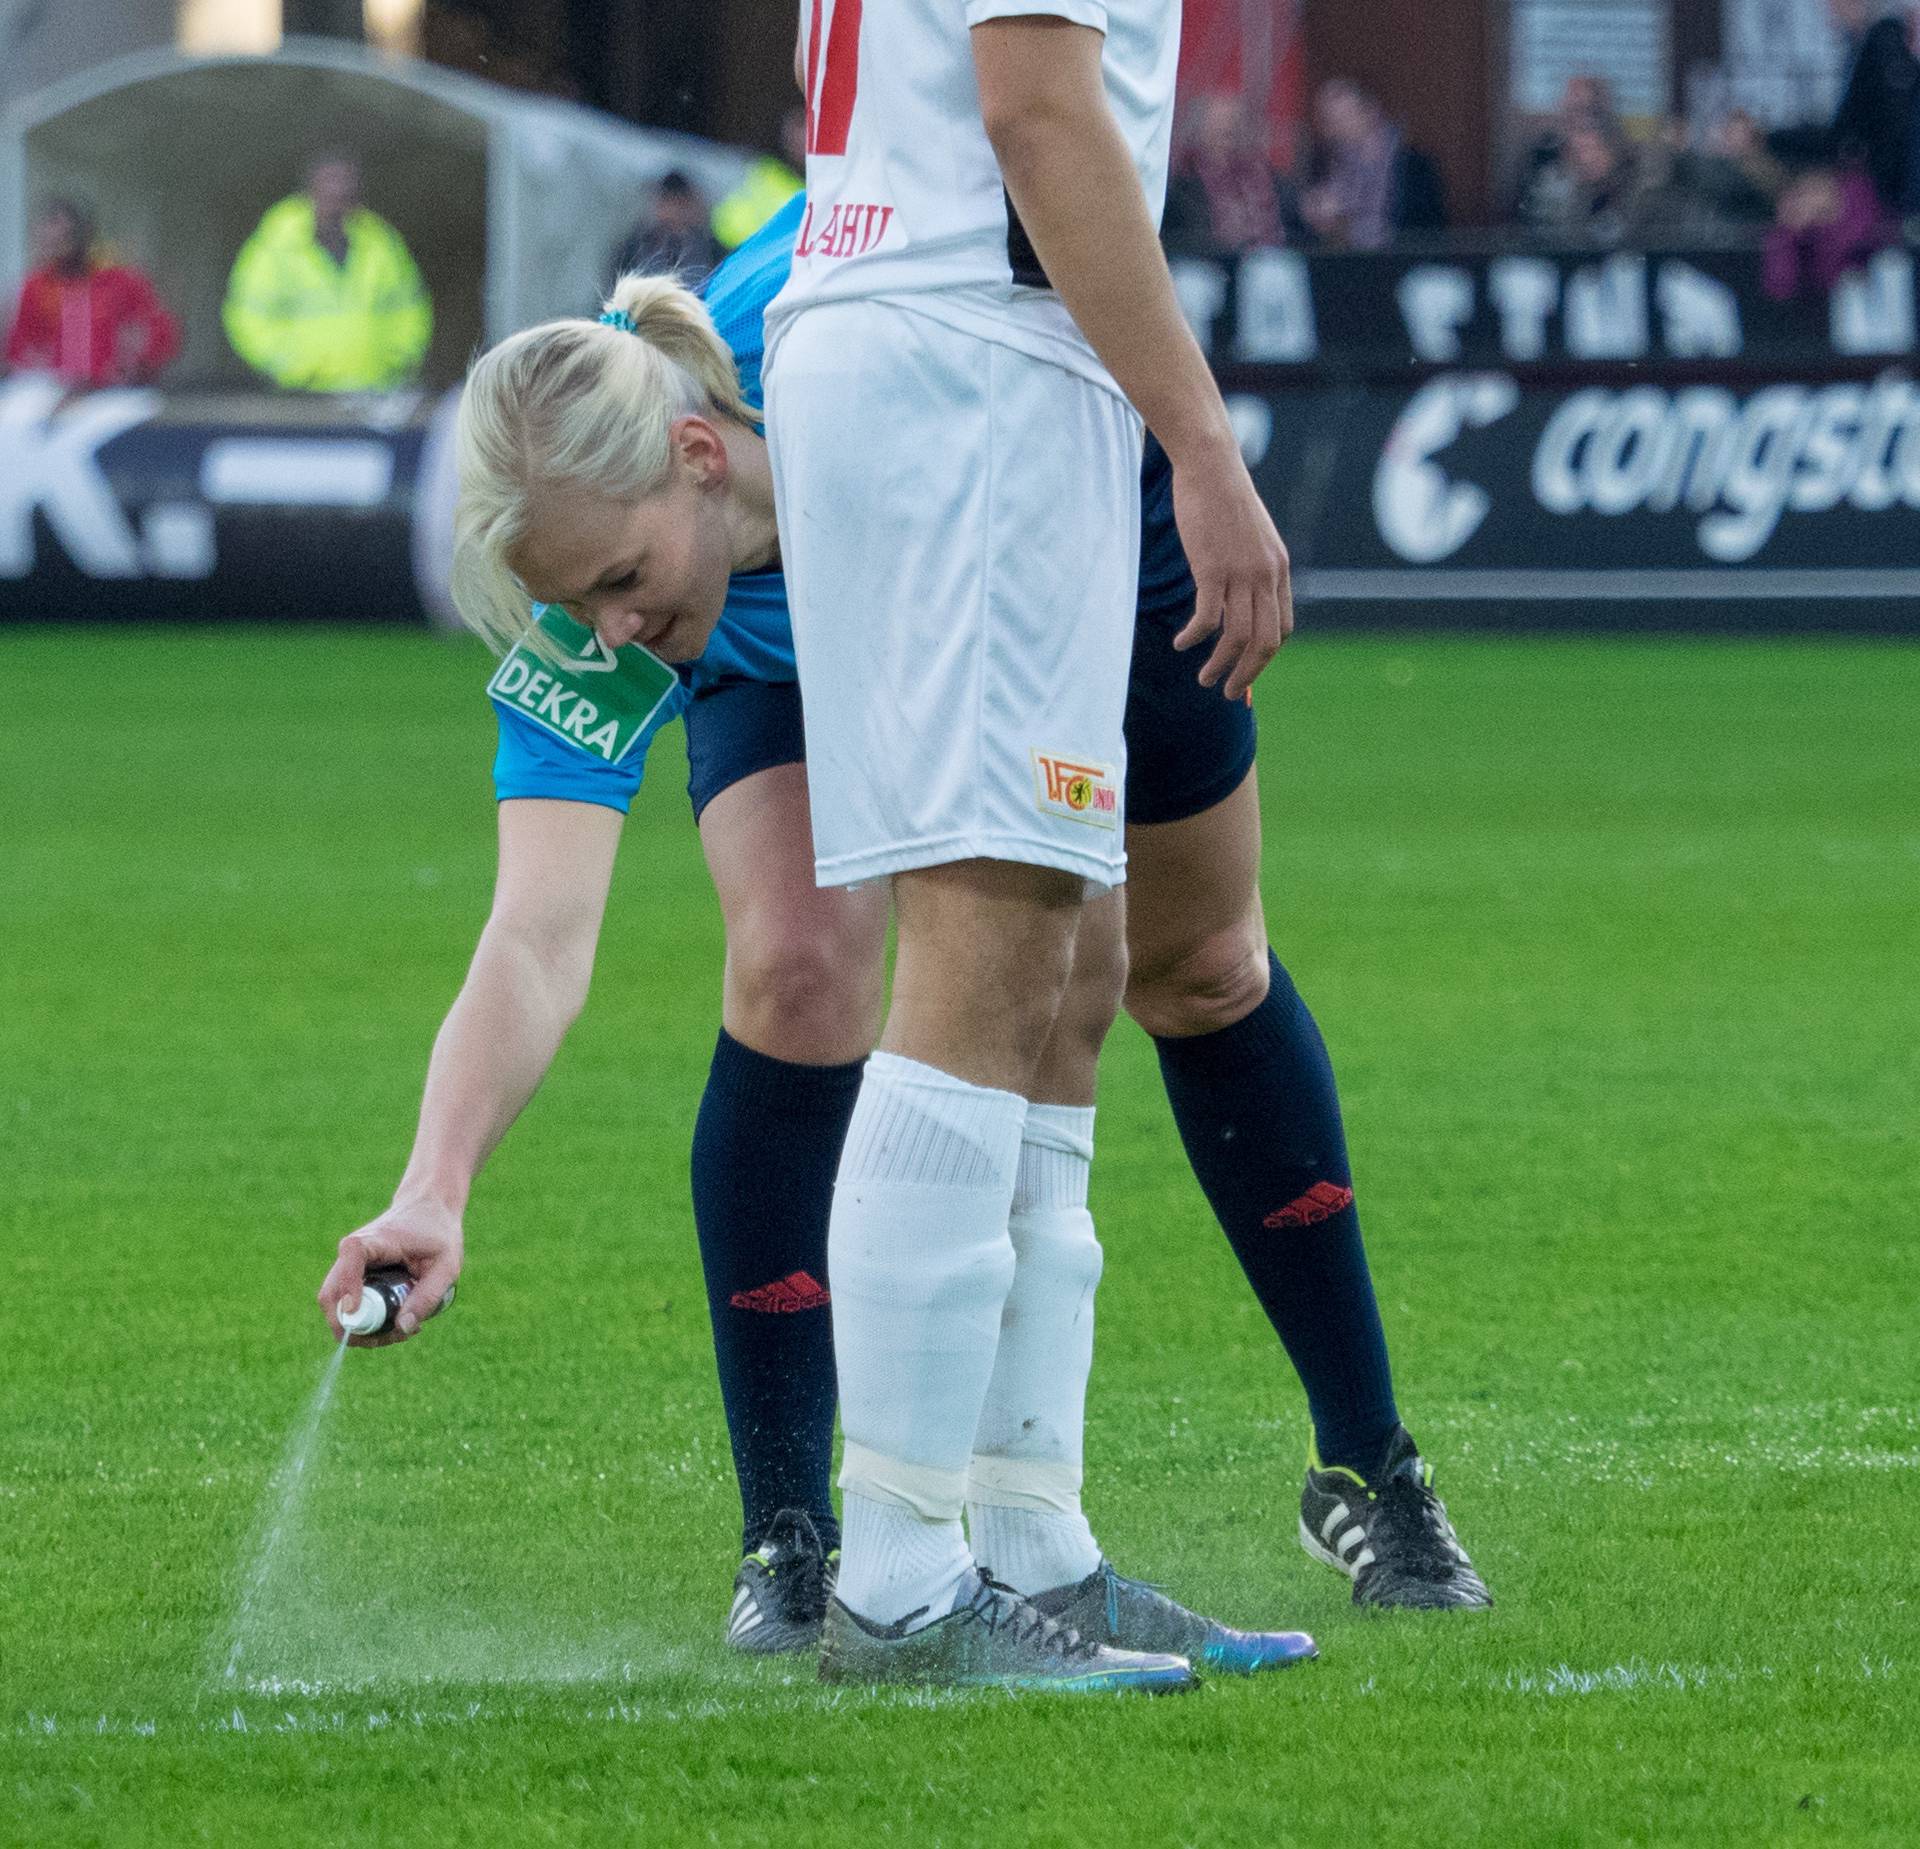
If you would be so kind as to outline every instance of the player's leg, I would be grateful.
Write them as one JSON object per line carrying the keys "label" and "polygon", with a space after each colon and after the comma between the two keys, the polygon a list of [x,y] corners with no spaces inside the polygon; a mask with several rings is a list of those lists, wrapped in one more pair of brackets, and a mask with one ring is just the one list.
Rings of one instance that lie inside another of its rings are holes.
{"label": "player's leg", "polygon": [[1077,1584],[1097,1572],[1102,1555],[1081,1507],[1085,1397],[1093,1356],[1095,1297],[1103,1256],[1088,1203],[1098,1054],[1118,1013],[1125,984],[1124,893],[1116,890],[1088,904],[1080,921],[1069,988],[1032,1090],[1019,1151],[1009,1228],[1017,1269],[1002,1312],[998,1346],[969,1466],[967,1516],[973,1554],[994,1576],[1029,1596]]}
{"label": "player's leg", "polygon": [[1365,1472],[1379,1465],[1398,1422],[1389,1363],[1361,1235],[1337,1091],[1319,1029],[1268,945],[1259,889],[1260,817],[1256,773],[1250,770],[1235,793],[1193,818],[1130,829],[1135,885],[1129,910],[1133,961],[1127,1008],[1154,1039],[1175,1119],[1198,1179],[1307,1391],[1320,1457]]}
{"label": "player's leg", "polygon": [[865,1075],[837,1180],[830,1245],[842,1420],[845,1551],[821,1663],[828,1679],[1027,1682],[1089,1689],[1189,1679],[1174,1659],[1091,1659],[1040,1615],[980,1579],[962,1529],[967,1474],[1016,1265],[1009,1225],[1029,1093],[1067,988],[1086,883],[1116,884],[1121,867],[1118,786],[1134,560],[1113,548],[1136,531],[1138,426],[1123,403],[1094,383],[906,311],[856,301],[808,309],[777,338],[768,378],[770,432],[807,721],[818,877],[827,884],[892,877],[899,945],[889,1025]]}
{"label": "player's leg", "polygon": [[[1356,1592],[1382,1604],[1484,1603],[1485,1590],[1457,1545],[1396,1409],[1390,1365],[1362,1237],[1333,1070],[1318,1026],[1268,942],[1258,885],[1261,845],[1257,775],[1249,768],[1233,794],[1190,817],[1130,828],[1130,1012],[1155,1040],[1169,1099],[1194,1171],[1307,1392],[1315,1436],[1305,1509],[1312,1516],[1310,1550],[1356,1576]],[[1373,1534],[1373,1511],[1387,1518]]]}
{"label": "player's leg", "polygon": [[880,1049],[869,1063],[836,1187],[831,1239],[836,1347],[846,1441],[842,1478],[847,1541],[839,1595],[850,1611],[879,1626],[936,1622],[967,1597],[976,1579],[961,1520],[968,1466],[995,1358],[1001,1317],[1018,1266],[1009,1228],[1030,1090],[1069,980],[1083,881],[1054,870],[991,860],[900,873],[894,881],[898,937],[893,1004]]}
{"label": "player's leg", "polygon": [[704,849],[727,929],[723,1024],[696,1124],[692,1156],[693,1195],[722,1393],[743,1508],[743,1555],[729,1622],[729,1641],[754,1651],[808,1647],[817,1635],[823,1571],[840,1539],[830,1493],[835,1394],[826,1245],[834,1173],[882,1006],[885,891],[823,891],[815,886],[797,688],[738,685],[701,698],[688,715],[692,787]]}
{"label": "player's leg", "polygon": [[1116,891],[1086,906],[1077,935],[1072,979],[1033,1089],[1020,1149],[1010,1227],[1017,1262],[969,1471],[968,1523],[974,1554],[996,1578],[1031,1598],[1037,1609],[1087,1637],[1124,1650],[1172,1653],[1219,1672],[1252,1673],[1304,1660],[1316,1653],[1312,1639],[1300,1632],[1244,1633],[1183,1607],[1154,1585],[1124,1577],[1106,1560],[1081,1506],[1085,1402],[1094,1348],[1095,1297],[1102,1270],[1102,1250],[1088,1203],[1098,1056],[1120,1008],[1126,980],[1125,894]]}

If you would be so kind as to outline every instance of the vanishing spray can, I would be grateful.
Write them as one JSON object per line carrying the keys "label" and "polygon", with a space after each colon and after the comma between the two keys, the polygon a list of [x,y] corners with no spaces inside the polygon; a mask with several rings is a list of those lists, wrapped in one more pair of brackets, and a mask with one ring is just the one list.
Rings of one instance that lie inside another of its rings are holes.
{"label": "vanishing spray can", "polygon": [[[354,1313],[336,1312],[341,1328],[347,1335],[368,1336],[382,1333],[391,1327],[413,1289],[413,1278],[404,1266],[389,1266],[367,1270],[359,1300]],[[454,1287],[449,1287],[442,1306],[450,1305],[454,1296]]]}

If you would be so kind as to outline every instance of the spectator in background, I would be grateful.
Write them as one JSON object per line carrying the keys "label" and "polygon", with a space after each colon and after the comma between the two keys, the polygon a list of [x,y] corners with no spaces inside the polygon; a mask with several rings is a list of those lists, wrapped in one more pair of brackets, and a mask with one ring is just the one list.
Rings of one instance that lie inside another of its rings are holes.
{"label": "spectator in background", "polygon": [[[1916,111],[1920,106],[1920,66],[1909,43],[1906,23],[1874,0],[1828,0],[1834,23],[1850,47],[1850,62],[1841,101],[1829,124],[1778,131],[1769,139],[1772,152],[1788,162],[1864,170],[1887,214],[1906,213],[1920,207],[1920,173],[1913,170]],[[1843,189],[1836,184],[1827,189],[1830,204]]]}
{"label": "spectator in background", "polygon": [[97,248],[94,222],[88,210],[71,201],[57,200],[45,205],[33,229],[32,269],[23,283],[5,342],[5,362],[8,370],[50,373],[76,388],[146,384],[155,378],[180,353],[180,329],[144,273]]}
{"label": "spectator in background", "polygon": [[796,105],[785,113],[781,127],[782,156],[764,155],[751,163],[739,184],[713,209],[711,230],[725,251],[738,247],[769,221],[802,188],[806,159],[806,111]]}
{"label": "spectator in background", "polygon": [[1737,109],[1728,113],[1709,133],[1705,148],[1695,155],[1690,182],[1724,224],[1756,227],[1771,221],[1787,179],[1786,169],[1768,148],[1763,128],[1751,113]]}
{"label": "spectator in background", "polygon": [[1608,80],[1596,74],[1577,74],[1567,79],[1557,111],[1529,148],[1523,161],[1516,199],[1515,215],[1528,224],[1534,221],[1528,204],[1545,173],[1563,171],[1567,140],[1576,130],[1597,121],[1624,135]]}
{"label": "spectator in background", "polygon": [[613,257],[613,275],[674,273],[696,288],[725,254],[709,227],[709,211],[704,197],[685,174],[677,170],[666,173],[652,189],[648,211],[635,225]]}
{"label": "spectator in background", "polygon": [[229,282],[223,318],[232,346],[244,361],[285,389],[322,392],[377,391],[401,387],[417,373],[432,338],[432,305],[413,258],[395,228],[361,204],[361,172],[354,158],[330,152],[309,166],[306,190],[271,206],[239,254]]}
{"label": "spectator in background", "polygon": [[1244,96],[1224,93],[1201,97],[1192,107],[1190,140],[1169,191],[1166,235],[1170,247],[1231,253],[1286,243],[1285,193],[1268,157],[1264,126]]}
{"label": "spectator in background", "polygon": [[1361,250],[1382,250],[1402,234],[1443,230],[1446,223],[1444,191],[1437,169],[1426,156],[1409,145],[1375,100],[1350,82],[1335,79],[1322,86],[1315,103],[1317,142],[1311,182],[1301,199],[1301,215],[1325,244]]}
{"label": "spectator in background", "polygon": [[1557,151],[1549,162],[1535,171],[1522,201],[1522,218],[1531,230],[1549,240],[1616,245],[1628,237],[1642,206],[1643,179],[1638,158],[1616,118],[1595,115],[1562,122],[1558,131]]}
{"label": "spectator in background", "polygon": [[1684,122],[1669,121],[1659,136],[1635,150],[1638,180],[1625,221],[1625,241],[1638,244],[1695,243],[1737,235],[1747,237],[1771,223],[1784,174],[1766,155],[1756,123],[1743,112],[1736,112],[1714,128],[1703,148],[1691,146]]}
{"label": "spectator in background", "polygon": [[1782,301],[1804,296],[1823,300],[1847,271],[1863,267],[1877,251],[1897,241],[1899,230],[1866,171],[1856,167],[1817,170],[1794,181],[1781,197],[1777,222],[1765,240],[1762,281],[1768,294]]}

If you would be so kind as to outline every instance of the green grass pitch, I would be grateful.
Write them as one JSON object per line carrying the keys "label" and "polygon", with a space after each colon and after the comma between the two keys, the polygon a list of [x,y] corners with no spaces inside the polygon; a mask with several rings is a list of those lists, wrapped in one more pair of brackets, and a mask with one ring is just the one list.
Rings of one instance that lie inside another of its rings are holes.
{"label": "green grass pitch", "polygon": [[668,744],[630,823],[593,1001],[554,1075],[475,1196],[462,1304],[407,1350],[348,1356],[292,1521],[247,1620],[239,1678],[222,1676],[276,1470],[327,1361],[313,1293],[334,1240],[382,1205],[403,1161],[428,1045],[486,911],[492,862],[491,731],[478,652],[409,635],[61,631],[0,638],[0,1843],[1229,1844],[1912,1843],[1920,1839],[1920,1320],[1914,1309],[1920,999],[1920,654],[1890,646],[1303,639],[1261,686],[1272,930],[1335,1047],[1403,1407],[1500,1605],[1485,1618],[1363,1615],[1294,1542],[1303,1400],[1180,1159],[1147,1044],[1123,1025],[1106,1064],[1095,1206],[1109,1254],[1089,1433],[1089,1507],[1116,1559],[1228,1617],[1310,1627],[1324,1660],[1258,1686],[1215,1684],[1191,1701],[1094,1704],[822,1693],[803,1665],[750,1666],[719,1647],[736,1520],[686,1192],[686,1148],[717,1012],[719,929]]}

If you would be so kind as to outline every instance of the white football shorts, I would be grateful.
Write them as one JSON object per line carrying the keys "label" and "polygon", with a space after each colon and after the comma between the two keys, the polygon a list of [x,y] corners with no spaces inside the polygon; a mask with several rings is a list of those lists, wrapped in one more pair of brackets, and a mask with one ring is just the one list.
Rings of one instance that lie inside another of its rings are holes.
{"label": "white football shorts", "polygon": [[811,307],[779,330],[766,372],[769,432],[802,698],[818,884],[835,886],[980,857],[1057,868],[1109,887],[1124,879],[1125,702],[1138,581],[1142,423],[1118,392],[1010,347],[954,328],[913,309],[910,298],[840,301]]}

